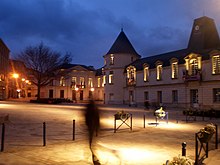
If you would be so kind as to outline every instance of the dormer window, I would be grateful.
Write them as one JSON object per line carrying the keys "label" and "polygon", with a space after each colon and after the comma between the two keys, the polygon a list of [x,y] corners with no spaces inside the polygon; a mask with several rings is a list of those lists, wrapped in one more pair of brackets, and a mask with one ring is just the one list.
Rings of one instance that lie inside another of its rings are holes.
{"label": "dormer window", "polygon": [[173,79],[177,79],[178,77],[178,60],[175,58],[174,58],[170,60],[171,66],[171,78]]}
{"label": "dormer window", "polygon": [[144,65],[143,69],[144,73],[144,78],[143,78],[145,82],[149,81],[149,66],[148,65]]}
{"label": "dormer window", "polygon": [[110,56],[110,65],[114,65],[114,55],[112,53]]}
{"label": "dormer window", "polygon": [[130,85],[134,85],[136,82],[136,68],[133,66],[129,66],[127,69],[127,84]]}
{"label": "dormer window", "polygon": [[158,81],[162,80],[162,62],[158,61],[157,63],[156,61],[156,78]]}
{"label": "dormer window", "polygon": [[220,74],[220,55],[215,55],[213,56],[212,57],[212,74]]}
{"label": "dormer window", "polygon": [[201,69],[201,56],[196,54],[192,54],[188,55],[185,59],[186,63],[186,70],[188,75],[191,76],[197,75],[198,73]]}

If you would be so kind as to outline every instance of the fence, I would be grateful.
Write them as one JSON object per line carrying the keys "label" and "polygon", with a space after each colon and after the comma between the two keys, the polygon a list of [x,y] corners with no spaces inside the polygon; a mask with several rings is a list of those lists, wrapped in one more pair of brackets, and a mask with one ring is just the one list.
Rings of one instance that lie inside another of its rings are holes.
{"label": "fence", "polygon": [[[11,130],[6,128],[4,123],[1,124],[1,152],[3,152],[5,148],[5,141],[9,141],[11,140],[13,142],[17,141],[17,139],[22,139],[26,144],[28,139],[29,141],[31,138],[29,137],[36,137],[38,140],[36,141],[39,141],[39,137],[42,139],[42,146],[46,146],[48,139],[52,139],[59,136],[57,133],[58,133],[58,130],[53,128],[57,125],[54,126],[54,123],[52,129],[49,128],[51,127],[47,127],[48,125],[50,126],[50,123],[42,122],[44,123],[14,123]],[[73,120],[72,123],[73,124],[69,126],[73,128],[71,130],[67,128],[66,127],[66,131],[61,132],[60,135],[60,136],[65,134],[63,133],[67,133],[68,136],[71,137],[71,140],[75,140],[76,127],[75,120]],[[17,130],[17,135],[14,129],[17,128],[19,129],[19,132]],[[9,139],[6,138],[10,136],[11,137],[10,140]],[[60,126],[62,127],[62,122]],[[20,130],[24,129],[21,132]],[[31,136],[27,136],[27,134],[29,135]],[[36,142],[32,142],[30,143],[34,143]],[[73,131],[72,132],[72,133],[69,132]],[[33,138],[32,141],[34,141]],[[41,132],[42,130],[42,134]]]}

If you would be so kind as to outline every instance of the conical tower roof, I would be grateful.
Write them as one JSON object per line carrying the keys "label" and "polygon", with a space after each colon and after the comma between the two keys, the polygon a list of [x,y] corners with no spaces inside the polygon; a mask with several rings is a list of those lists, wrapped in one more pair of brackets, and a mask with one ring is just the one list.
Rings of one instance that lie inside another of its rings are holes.
{"label": "conical tower roof", "polygon": [[220,46],[220,41],[219,37],[214,20],[208,17],[204,16],[194,20],[194,23],[192,29],[191,34],[188,45],[188,49],[197,51],[207,49],[216,48]]}
{"label": "conical tower roof", "polygon": [[107,54],[121,54],[119,53],[128,54],[134,54],[138,56],[140,56],[136,51],[127,37],[123,30],[123,28],[120,33],[110,49]]}

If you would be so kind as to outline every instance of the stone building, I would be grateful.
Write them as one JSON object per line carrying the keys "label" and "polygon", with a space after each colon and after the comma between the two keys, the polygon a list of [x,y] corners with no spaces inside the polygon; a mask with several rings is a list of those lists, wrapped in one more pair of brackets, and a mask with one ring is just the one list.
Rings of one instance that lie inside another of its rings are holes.
{"label": "stone building", "polygon": [[0,39],[0,100],[3,100],[7,98],[7,90],[8,92],[7,85],[7,80],[9,64],[9,55],[10,51],[6,45],[3,41],[4,40]]}
{"label": "stone building", "polygon": [[61,77],[45,88],[43,97],[61,97],[82,101],[87,100],[93,96],[93,99],[102,101],[106,104],[114,104],[143,105],[147,102],[153,105],[158,104],[171,107],[184,107],[195,106],[203,108],[220,108],[220,41],[214,20],[208,17],[204,16],[194,20],[187,48],[152,56],[148,54],[143,58],[138,54],[122,29],[115,41],[108,51],[104,56],[104,66],[97,70],[91,67],[82,65],[70,64],[64,68],[68,73],[66,77]]}

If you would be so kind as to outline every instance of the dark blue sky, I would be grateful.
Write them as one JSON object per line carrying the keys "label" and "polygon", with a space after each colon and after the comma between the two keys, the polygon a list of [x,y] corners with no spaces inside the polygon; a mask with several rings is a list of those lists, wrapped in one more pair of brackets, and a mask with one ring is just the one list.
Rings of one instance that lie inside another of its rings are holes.
{"label": "dark blue sky", "polygon": [[149,56],[170,51],[181,49],[187,46],[193,22],[194,19],[205,15],[214,19],[218,30],[220,29],[220,0],[127,0],[38,0],[0,0],[0,36],[7,45],[11,51],[11,57],[18,53],[26,47],[32,45],[38,44],[42,41],[48,46],[57,51],[62,53],[71,52],[73,63],[92,65],[96,68],[102,67],[103,63],[103,57],[108,51],[123,27],[124,31],[138,53],[143,57]]}

